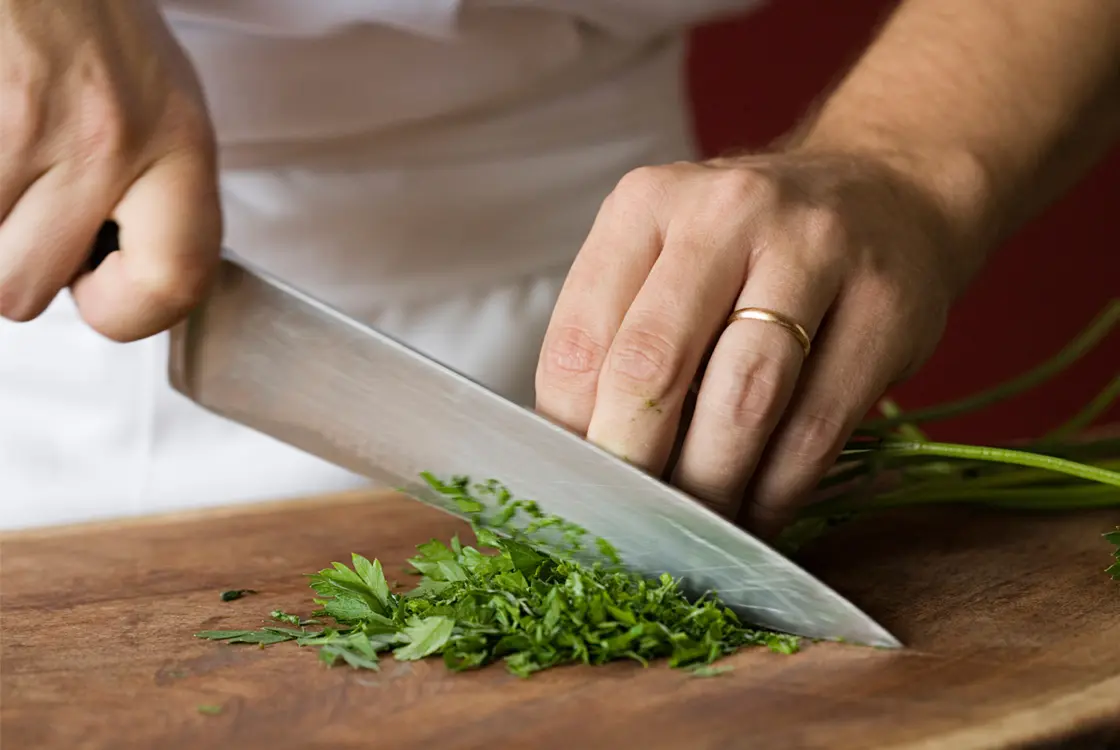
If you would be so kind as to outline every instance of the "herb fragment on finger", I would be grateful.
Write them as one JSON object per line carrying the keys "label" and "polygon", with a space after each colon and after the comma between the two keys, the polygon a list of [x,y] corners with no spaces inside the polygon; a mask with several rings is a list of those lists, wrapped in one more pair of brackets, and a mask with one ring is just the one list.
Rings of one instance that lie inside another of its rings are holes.
{"label": "herb fragment on finger", "polygon": [[220,715],[224,710],[221,705],[204,704],[196,706],[199,713],[207,715]]}

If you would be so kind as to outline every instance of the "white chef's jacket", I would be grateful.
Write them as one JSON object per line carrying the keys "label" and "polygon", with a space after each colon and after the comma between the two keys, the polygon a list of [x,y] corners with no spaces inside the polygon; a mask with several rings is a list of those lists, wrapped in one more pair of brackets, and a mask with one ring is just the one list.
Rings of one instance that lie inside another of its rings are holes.
{"label": "white chef's jacket", "polygon": [[[165,15],[199,71],[220,140],[227,248],[526,406],[533,402],[532,386],[539,346],[562,281],[604,197],[628,169],[694,157],[683,82],[683,31],[688,25],[756,4],[748,0],[161,0]],[[0,527],[16,527],[283,497],[355,487],[367,481],[250,430],[205,412],[170,389],[166,375],[167,335],[123,345],[107,341],[83,325],[65,292],[38,321],[19,325],[0,320]]]}

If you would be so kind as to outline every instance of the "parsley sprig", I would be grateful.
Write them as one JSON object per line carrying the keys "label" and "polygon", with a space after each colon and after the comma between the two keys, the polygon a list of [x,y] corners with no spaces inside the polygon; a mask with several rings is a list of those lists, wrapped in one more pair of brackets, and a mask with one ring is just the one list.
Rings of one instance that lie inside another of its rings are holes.
{"label": "parsley sprig", "polygon": [[[616,552],[606,540],[594,540],[607,563],[582,564],[569,555],[585,548],[587,531],[541,511],[532,502],[514,499],[503,485],[493,481],[472,486],[463,476],[446,483],[426,473],[427,482],[473,517],[477,547],[462,544],[457,535],[447,545],[435,539],[420,545],[409,563],[421,577],[415,588],[401,595],[391,591],[380,562],[353,553],[350,566],[338,562],[310,577],[310,586],[319,596],[313,618],[330,618],[336,624],[313,630],[295,615],[273,611],[273,618],[300,625],[294,628],[270,626],[255,630],[207,631],[196,634],[200,638],[265,646],[285,641],[318,648],[320,659],[331,666],[341,662],[356,668],[379,669],[379,655],[391,651],[394,659],[408,661],[441,654],[447,667],[458,672],[502,661],[510,672],[523,677],[545,668],[572,663],[595,665],[628,658],[647,666],[651,660],[666,658],[670,667],[688,667],[699,676],[720,674],[722,670],[699,669],[745,646],[764,646],[787,655],[798,650],[799,638],[747,627],[711,593],[691,602],[669,574],[650,580],[622,568]],[[550,531],[566,544],[549,543],[547,552],[533,543],[533,538]],[[523,513],[529,523],[516,529],[511,522]]]}

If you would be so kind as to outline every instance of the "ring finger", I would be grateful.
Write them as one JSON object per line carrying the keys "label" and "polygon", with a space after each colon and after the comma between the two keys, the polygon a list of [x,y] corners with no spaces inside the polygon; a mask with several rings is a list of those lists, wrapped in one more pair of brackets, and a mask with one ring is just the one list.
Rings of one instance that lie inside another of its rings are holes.
{"label": "ring finger", "polygon": [[[806,355],[799,338],[776,322],[747,318],[729,323],[719,337],[704,374],[697,397],[695,411],[674,470],[673,483],[727,516],[734,516],[754,468],[791,397]],[[805,264],[790,263],[788,256],[766,252],[748,274],[747,280],[734,308],[766,309],[802,327],[811,339],[839,291],[840,273],[814,271]]]}

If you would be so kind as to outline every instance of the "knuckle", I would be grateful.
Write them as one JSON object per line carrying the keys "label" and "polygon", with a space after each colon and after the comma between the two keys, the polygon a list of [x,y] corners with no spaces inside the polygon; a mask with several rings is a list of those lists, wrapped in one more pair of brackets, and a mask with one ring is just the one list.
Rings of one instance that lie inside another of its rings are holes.
{"label": "knuckle", "polygon": [[186,147],[193,151],[212,153],[216,151],[215,137],[212,123],[206,110],[193,100],[183,96],[169,106],[164,119],[163,128],[175,144]]}
{"label": "knuckle", "polygon": [[672,169],[668,167],[648,166],[643,166],[630,171],[621,178],[609,197],[611,202],[626,202],[630,201],[648,204],[660,202],[668,192]]}
{"label": "knuckle", "polygon": [[41,102],[32,90],[25,87],[14,87],[0,92],[0,147],[4,152],[18,154],[27,152],[42,138],[44,122]]}
{"label": "knuckle", "polygon": [[842,448],[852,428],[852,418],[848,411],[834,401],[822,401],[811,405],[789,425],[789,441],[785,446],[787,454],[799,463],[817,469],[827,467]]}
{"label": "knuckle", "polygon": [[109,340],[118,343],[130,343],[141,338],[129,328],[121,325],[119,321],[108,315],[101,318],[92,315],[85,310],[80,310],[84,320],[90,328]]}
{"label": "knuckle", "polygon": [[92,161],[102,161],[116,159],[127,153],[132,147],[126,112],[121,102],[107,92],[98,91],[88,95],[82,104],[76,125],[74,149],[81,158]]}
{"label": "knuckle", "polygon": [[201,265],[160,264],[150,268],[138,282],[140,292],[145,302],[144,308],[162,317],[177,317],[184,314],[200,301],[205,292],[210,275]]}
{"label": "knuckle", "polygon": [[562,387],[577,385],[593,387],[605,360],[607,350],[586,327],[574,324],[559,327],[547,337],[542,353],[540,382],[546,385],[558,385]]}
{"label": "knuckle", "polygon": [[795,491],[788,487],[776,486],[772,484],[762,484],[754,488],[751,495],[748,511],[755,522],[764,524],[768,526],[781,526],[788,520],[797,503]]}
{"label": "knuckle", "polygon": [[865,305],[865,309],[869,312],[893,317],[897,310],[903,309],[908,298],[914,296],[907,292],[907,286],[899,276],[884,269],[873,269],[863,274],[860,285],[862,289],[861,300]]}
{"label": "knuckle", "polygon": [[19,323],[24,323],[29,322],[37,318],[41,311],[27,306],[19,307],[6,304],[4,300],[0,300],[0,317],[12,322]]}
{"label": "knuckle", "polygon": [[822,206],[812,206],[804,209],[801,219],[801,232],[810,246],[822,250],[843,250],[847,245],[847,230],[843,220],[837,211],[830,207]]}
{"label": "knuckle", "polygon": [[41,315],[49,304],[51,300],[35,294],[31,294],[17,288],[13,283],[0,280],[0,318],[19,323],[32,321]]}
{"label": "knuckle", "polygon": [[717,179],[712,204],[713,210],[732,210],[740,212],[746,208],[763,209],[776,205],[779,199],[779,189],[774,180],[753,170],[740,168],[724,171]]}
{"label": "knuckle", "polygon": [[728,385],[722,391],[715,405],[722,420],[737,427],[751,431],[766,431],[779,419],[783,406],[781,396],[784,386],[785,369],[780,359],[760,353],[752,353],[749,358],[742,361],[728,372]]}
{"label": "knuckle", "polygon": [[40,91],[44,89],[50,77],[52,66],[50,56],[39,45],[23,42],[17,35],[14,39],[9,35],[5,40],[5,54],[2,59],[4,64],[0,68],[0,88],[7,90],[23,89]]}
{"label": "knuckle", "polygon": [[606,370],[610,376],[651,398],[658,398],[670,392],[679,382],[683,364],[675,346],[667,335],[653,327],[628,327],[620,331],[611,347]]}

